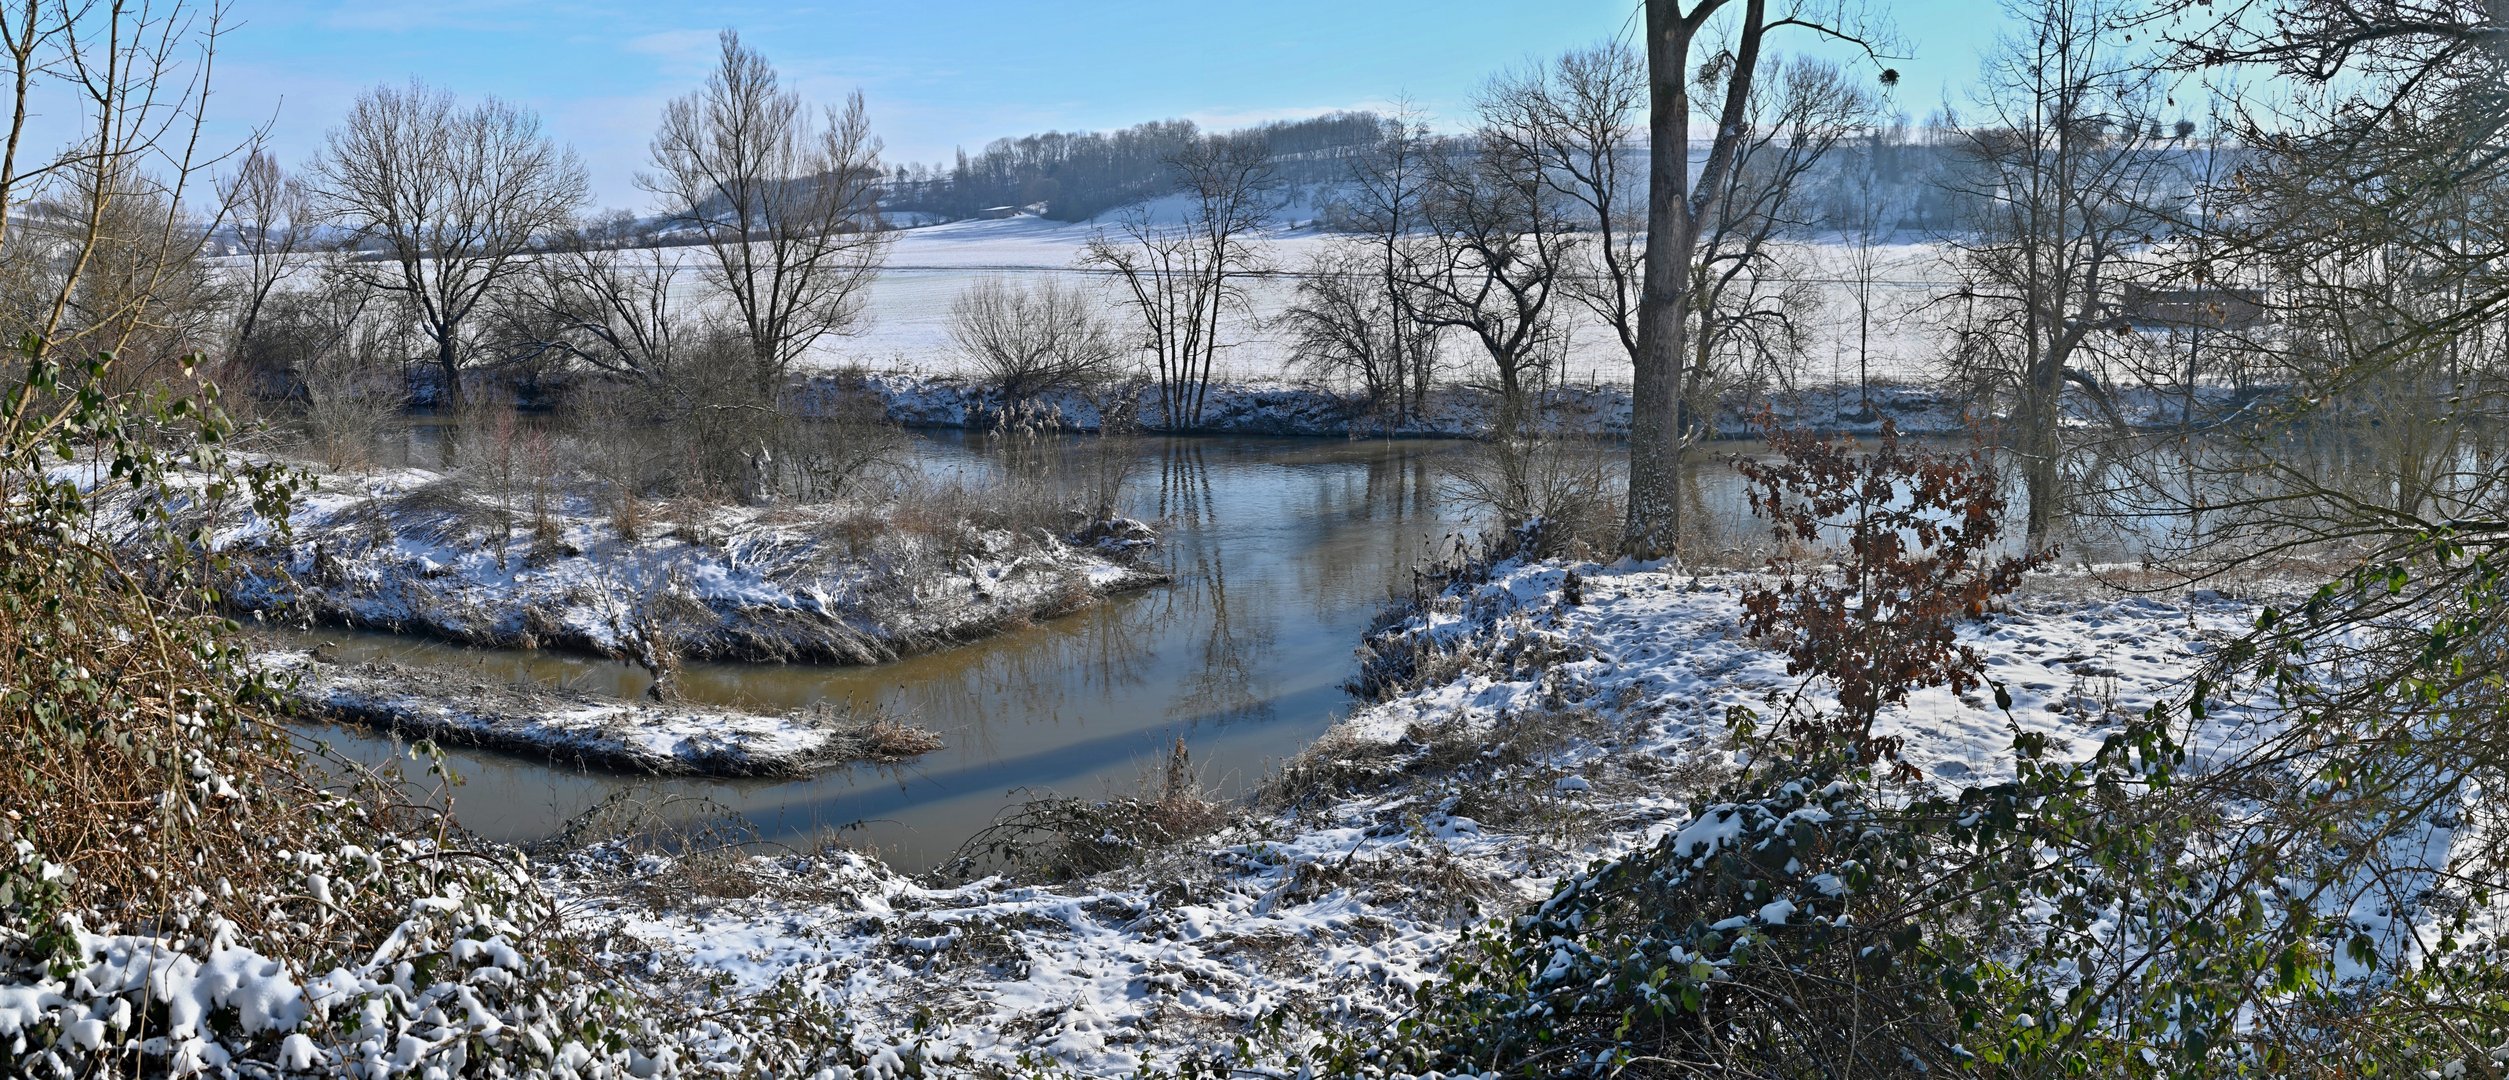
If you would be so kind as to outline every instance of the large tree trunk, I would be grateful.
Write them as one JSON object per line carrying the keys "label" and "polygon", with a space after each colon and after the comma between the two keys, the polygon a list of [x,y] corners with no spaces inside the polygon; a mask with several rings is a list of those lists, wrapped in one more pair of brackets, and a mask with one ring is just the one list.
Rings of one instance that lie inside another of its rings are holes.
{"label": "large tree trunk", "polygon": [[460,381],[460,368],[457,339],[450,332],[438,334],[436,360],[444,386],[442,404],[452,411],[458,411],[462,403],[463,393]]}
{"label": "large tree trunk", "polygon": [[[1683,369],[1693,307],[1692,272],[1701,221],[1723,211],[1708,198],[1694,198],[1688,163],[1691,76],[1688,60],[1694,38],[1729,0],[1696,0],[1685,13],[1679,0],[1647,0],[1650,153],[1649,158],[1648,241],[1643,262],[1633,377],[1628,519],[1622,550],[1632,558],[1653,559],[1675,555],[1679,539]],[[1699,193],[1718,193],[1745,136],[1746,107],[1767,25],[1765,0],[1739,0],[1744,9],[1736,33],[1716,135],[1695,187]]]}
{"label": "large tree trunk", "polygon": [[1688,314],[1689,256],[1693,246],[1688,190],[1688,28],[1672,0],[1649,0],[1646,7],[1650,95],[1648,241],[1643,260],[1630,429],[1630,458],[1624,554],[1637,559],[1659,559],[1675,552],[1679,520],[1678,480],[1682,443],[1678,413]]}
{"label": "large tree trunk", "polygon": [[2017,420],[2020,430],[2016,433],[2028,506],[2026,540],[2029,550],[2041,550],[2048,543],[2061,501],[2061,465],[2063,453],[2060,426],[2062,414],[2063,361],[2053,360],[2034,365],[2029,374]]}

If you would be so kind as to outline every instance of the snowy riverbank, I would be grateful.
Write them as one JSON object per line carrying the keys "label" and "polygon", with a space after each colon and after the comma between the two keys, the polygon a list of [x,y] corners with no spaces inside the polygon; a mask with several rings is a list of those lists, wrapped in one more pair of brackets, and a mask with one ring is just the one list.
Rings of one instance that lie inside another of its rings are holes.
{"label": "snowy riverbank", "polygon": [[[1129,413],[1144,430],[1182,434],[1362,437],[1478,438],[1487,434],[1497,395],[1481,389],[1451,385],[1433,390],[1417,411],[1396,419],[1348,390],[1314,382],[1250,380],[1213,383],[1200,421],[1172,426],[1160,421],[1155,387],[1048,392],[1021,406],[1025,418],[1065,430],[1097,432],[1109,411],[1131,397]],[[1757,418],[1763,404],[1786,425],[1827,433],[1874,433],[1887,418],[1908,435],[1965,436],[1976,421],[1971,397],[1937,387],[1891,383],[1863,390],[1851,385],[1810,386],[1722,406],[1715,421],[1716,438],[1757,438]],[[890,420],[908,427],[982,429],[999,425],[1009,405],[985,383],[966,375],[870,372],[818,376],[804,382],[796,392],[804,410],[827,410],[840,395],[867,391],[882,403]],[[1627,436],[1631,396],[1627,386],[1606,385],[1559,387],[1542,393],[1546,414],[1565,431],[1608,438]],[[2185,403],[2175,395],[2120,388],[2111,397],[2117,416],[2077,394],[2068,399],[2068,424],[2097,425],[2122,421],[2137,430],[2170,430],[2180,426]],[[2208,387],[2193,405],[2198,425],[2232,421],[2262,398]]]}
{"label": "snowy riverbank", "polygon": [[840,711],[771,715],[676,703],[633,701],[554,688],[482,681],[438,668],[414,669],[386,663],[338,664],[314,652],[261,653],[256,665],[290,680],[291,698],[314,715],[357,723],[408,738],[511,752],[573,766],[648,774],[732,777],[790,777],[853,762],[890,763],[908,760],[941,747],[941,739],[925,729]]}
{"label": "snowy riverbank", "polygon": [[[1739,596],[1750,576],[1579,566],[1581,604],[1563,596],[1564,565],[1506,566],[1492,581],[1452,592],[1372,640],[1369,652],[1401,675],[1289,765],[1258,804],[1213,836],[1133,852],[1135,865],[1059,887],[986,878],[954,887],[906,878],[857,853],[735,859],[734,887],[696,894],[652,887],[690,873],[669,856],[595,847],[544,871],[564,904],[611,931],[624,969],[727,975],[743,989],[796,988],[842,1007],[867,1039],[906,1039],[917,1029],[962,1061],[1054,1060],[1083,1075],[1115,1075],[1198,1048],[1221,1048],[1262,1018],[1287,1014],[1292,1035],[1304,1025],[1375,1024],[1397,1015],[1466,928],[1516,912],[1595,859],[1634,849],[1690,821],[1698,800],[1748,751],[1728,734],[1729,708],[1764,710],[1800,686],[1781,658],[1738,634]],[[2010,711],[1934,689],[1881,717],[1929,782],[1954,787],[2009,775],[2016,732],[2040,733],[2085,753],[2124,715],[2170,697],[2219,644],[2245,631],[2257,607],[2249,598],[2199,591],[2171,599],[2119,598],[2082,578],[2043,578],[2004,612],[1963,630],[2012,697]]]}
{"label": "snowy riverbank", "polygon": [[989,527],[887,504],[738,507],[694,503],[655,505],[635,532],[624,532],[615,515],[583,496],[552,494],[538,513],[518,491],[499,498],[461,478],[407,469],[372,474],[330,473],[293,510],[285,538],[247,514],[219,533],[219,543],[240,557],[226,600],[243,610],[318,623],[423,633],[478,646],[569,649],[636,658],[654,651],[705,659],[874,663],[963,641],[1075,609],[1111,593],[1166,580],[1145,558],[1156,535],[1138,521],[1074,522],[1070,533],[1038,527]]}

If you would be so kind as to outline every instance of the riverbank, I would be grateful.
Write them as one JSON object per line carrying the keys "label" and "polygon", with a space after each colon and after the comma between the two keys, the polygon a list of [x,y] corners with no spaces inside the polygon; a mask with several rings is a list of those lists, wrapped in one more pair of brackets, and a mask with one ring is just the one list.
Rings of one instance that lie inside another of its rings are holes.
{"label": "riverbank", "polygon": [[1157,537],[1147,525],[1127,519],[987,524],[893,501],[745,507],[686,501],[643,506],[632,523],[603,501],[575,493],[487,489],[470,478],[416,468],[371,473],[326,473],[293,509],[284,533],[246,513],[217,536],[235,563],[224,599],[242,611],[303,622],[418,633],[481,647],[567,649],[667,665],[679,658],[872,664],[956,644],[1077,609],[1109,595],[1167,580],[1147,559]]}
{"label": "riverbank", "polygon": [[[1082,1075],[1118,1075],[1194,1051],[1219,1050],[1269,1019],[1282,1019],[1290,1042],[1323,1027],[1367,1030],[1404,1012],[1412,989],[1442,976],[1448,949],[1469,929],[1518,912],[1594,860],[1631,851],[1691,822],[1703,800],[1751,751],[1728,727],[1732,708],[1762,710],[1801,687],[1782,658],[1739,634],[1739,596],[1753,576],[1555,563],[1503,566],[1489,581],[1451,590],[1370,637],[1379,698],[1356,709],[1267,783],[1263,794],[1216,832],[1172,843],[1142,843],[1154,830],[1114,828],[1077,839],[1129,864],[1059,885],[989,877],[957,885],[899,875],[862,853],[713,857],[705,879],[732,886],[691,891],[681,858],[612,844],[578,852],[543,867],[551,891],[610,937],[619,969],[727,977],[744,990],[799,986],[844,1009],[866,1039],[923,1037],[968,1063],[1053,1062]],[[2086,753],[2125,716],[2172,697],[2219,646],[2248,629],[2259,598],[2213,591],[2123,599],[2079,575],[2041,578],[2006,611],[1962,629],[2012,704],[1925,690],[1880,718],[1927,783],[1956,788],[2010,776],[2017,735],[2045,736],[2059,755]],[[2236,724],[2238,708],[2217,703],[2216,723]],[[1833,705],[1811,687],[1802,704]]]}
{"label": "riverbank", "polygon": [[850,763],[896,764],[938,750],[943,742],[937,734],[881,716],[830,708],[786,714],[765,714],[661,701],[638,702],[556,688],[484,681],[439,668],[417,669],[389,663],[336,664],[318,650],[259,653],[255,666],[286,679],[289,697],[312,716],[360,724],[406,738],[513,753],[565,766],[642,774],[745,778],[790,778]]}
{"label": "riverbank", "polygon": [[[1089,391],[1051,391],[1015,405],[971,375],[859,372],[814,376],[795,387],[798,404],[806,413],[825,414],[845,395],[868,393],[881,403],[889,420],[908,427],[981,430],[1020,421],[1067,431],[1098,432],[1110,413],[1125,415],[1142,431],[1168,434],[1321,436],[1363,438],[1478,438],[1486,436],[1498,401],[1493,392],[1464,386],[1440,386],[1400,417],[1370,406],[1362,395],[1320,383],[1279,380],[1214,382],[1199,420],[1170,424],[1161,419],[1155,387],[1137,385]],[[1887,418],[1909,435],[1957,436],[1992,418],[1976,415],[1974,397],[1931,385],[1883,382],[1864,390],[1852,385],[1813,385],[1722,405],[1712,425],[1716,439],[1756,438],[1762,407],[1789,426],[1825,433],[1875,434]],[[1626,438],[1630,419],[1630,390],[1623,386],[1602,384],[1552,388],[1539,394],[1544,413],[1560,430],[1593,437]],[[2087,425],[2123,423],[2136,431],[2176,430],[2182,425],[2188,404],[2176,395],[2119,387],[2105,403],[2069,395],[2067,423]],[[2193,409],[2196,427],[2218,425],[2247,414],[2274,394],[2208,386],[2196,398]]]}

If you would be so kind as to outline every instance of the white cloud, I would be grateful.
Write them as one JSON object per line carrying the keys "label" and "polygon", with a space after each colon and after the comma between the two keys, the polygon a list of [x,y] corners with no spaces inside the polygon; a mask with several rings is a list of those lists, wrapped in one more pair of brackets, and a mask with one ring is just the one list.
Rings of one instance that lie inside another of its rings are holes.
{"label": "white cloud", "polygon": [[661,61],[660,71],[675,76],[700,75],[715,63],[718,55],[719,29],[684,28],[659,31],[631,37],[618,46],[625,52],[656,57]]}

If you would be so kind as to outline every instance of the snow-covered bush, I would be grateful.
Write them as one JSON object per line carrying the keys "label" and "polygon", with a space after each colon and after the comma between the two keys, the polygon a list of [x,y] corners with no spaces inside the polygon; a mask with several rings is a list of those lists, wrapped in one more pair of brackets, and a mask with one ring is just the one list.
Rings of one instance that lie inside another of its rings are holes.
{"label": "snow-covered bush", "polygon": [[[2501,885],[2497,742],[2502,682],[2474,674],[2492,662],[2479,651],[2508,612],[2495,597],[2425,597],[2414,620],[2384,599],[2411,595],[2410,576],[2364,573],[2287,613],[2270,609],[2252,638],[2231,644],[2176,702],[2121,718],[2086,758],[2066,756],[2050,736],[2015,725],[2013,777],[1956,789],[1894,784],[1835,742],[1796,755],[1764,742],[1755,765],[1654,843],[1597,863],[1520,917],[1465,939],[1401,1024],[1290,1047],[1246,1048],[1234,1061],[1291,1057],[1323,1073],[1357,1075],[1907,1075],[2210,1077],[2226,1075],[2490,1075],[2508,1032],[2509,973],[2496,936]],[[2366,608],[2394,621],[2371,631],[2358,622]]]}

